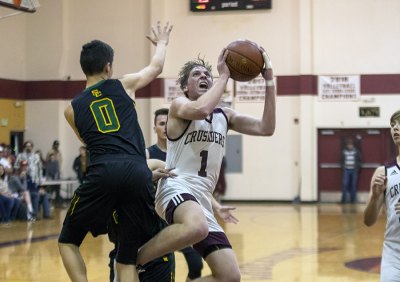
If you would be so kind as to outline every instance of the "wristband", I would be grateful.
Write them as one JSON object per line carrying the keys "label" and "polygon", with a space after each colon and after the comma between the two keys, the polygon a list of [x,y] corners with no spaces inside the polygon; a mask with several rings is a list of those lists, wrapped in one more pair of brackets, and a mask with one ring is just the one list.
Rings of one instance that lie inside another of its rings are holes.
{"label": "wristband", "polygon": [[263,52],[262,55],[266,65],[267,70],[268,69],[272,69],[272,63],[267,53],[265,52]]}

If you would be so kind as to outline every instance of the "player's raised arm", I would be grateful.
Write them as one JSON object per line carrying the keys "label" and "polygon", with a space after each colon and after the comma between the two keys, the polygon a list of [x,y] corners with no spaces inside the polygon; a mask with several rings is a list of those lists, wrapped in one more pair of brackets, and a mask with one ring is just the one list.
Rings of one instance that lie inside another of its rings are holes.
{"label": "player's raised arm", "polygon": [[276,110],[275,91],[276,93],[275,84],[273,78],[273,72],[271,60],[265,50],[261,47],[260,47],[264,60],[265,64],[265,68],[263,69],[262,74],[266,82],[266,94],[265,96],[263,113],[261,118],[256,118],[252,116],[237,113],[237,112],[229,108],[223,108],[228,117],[229,121],[229,127],[234,130],[241,133],[250,135],[269,136],[273,135],[275,130],[276,122]]}

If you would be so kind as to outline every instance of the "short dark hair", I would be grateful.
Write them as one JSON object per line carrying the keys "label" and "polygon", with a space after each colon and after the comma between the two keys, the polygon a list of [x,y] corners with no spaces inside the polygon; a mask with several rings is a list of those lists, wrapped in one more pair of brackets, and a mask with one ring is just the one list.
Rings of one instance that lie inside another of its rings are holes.
{"label": "short dark hair", "polygon": [[32,148],[34,147],[34,143],[30,140],[28,140],[23,143],[23,148],[24,148],[29,144],[31,144]]}
{"label": "short dark hair", "polygon": [[209,63],[204,61],[205,60],[199,57],[197,59],[191,60],[185,63],[183,67],[181,69],[178,76],[177,82],[182,90],[187,84],[187,83],[191,70],[196,67],[199,66],[206,68],[211,74],[212,70],[212,66]]}
{"label": "short dark hair", "polygon": [[157,110],[156,110],[154,114],[154,125],[156,125],[157,117],[160,115],[168,115],[169,111],[169,109],[167,108],[161,108]]}
{"label": "short dark hair", "polygon": [[112,64],[113,62],[114,52],[111,46],[99,40],[94,40],[82,46],[80,57],[80,64],[83,71],[85,75],[93,75],[97,74],[102,73],[105,67],[108,63]]}

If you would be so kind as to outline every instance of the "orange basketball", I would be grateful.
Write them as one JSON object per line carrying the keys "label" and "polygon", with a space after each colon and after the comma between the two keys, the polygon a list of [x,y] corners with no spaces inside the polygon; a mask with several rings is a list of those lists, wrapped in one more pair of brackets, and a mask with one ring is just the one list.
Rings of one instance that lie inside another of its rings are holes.
{"label": "orange basketball", "polygon": [[263,68],[264,62],[261,51],[259,49],[256,43],[252,42],[248,40],[244,40],[240,39],[234,41],[227,46],[227,49],[229,52],[226,59],[226,62],[230,71],[230,77],[237,81],[248,81],[253,79],[259,75]]}

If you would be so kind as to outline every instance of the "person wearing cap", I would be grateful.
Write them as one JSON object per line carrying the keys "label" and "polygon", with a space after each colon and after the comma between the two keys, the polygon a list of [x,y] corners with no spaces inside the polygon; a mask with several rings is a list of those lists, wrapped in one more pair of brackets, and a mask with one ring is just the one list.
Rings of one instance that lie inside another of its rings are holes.
{"label": "person wearing cap", "polygon": [[20,166],[18,170],[15,170],[15,174],[10,174],[9,178],[8,183],[9,188],[12,193],[20,198],[25,204],[27,209],[26,212],[27,213],[26,218],[29,221],[34,221],[36,220],[31,198],[30,193],[27,188],[26,174],[28,167],[28,163],[25,159],[20,162]]}
{"label": "person wearing cap", "polygon": [[40,186],[42,177],[43,177],[42,172],[42,163],[39,156],[33,152],[34,143],[30,140],[24,142],[23,147],[24,151],[18,154],[15,162],[14,169],[18,170],[20,167],[22,161],[26,161],[28,162],[28,166],[27,173],[31,178],[33,183],[34,183],[38,186]]}

